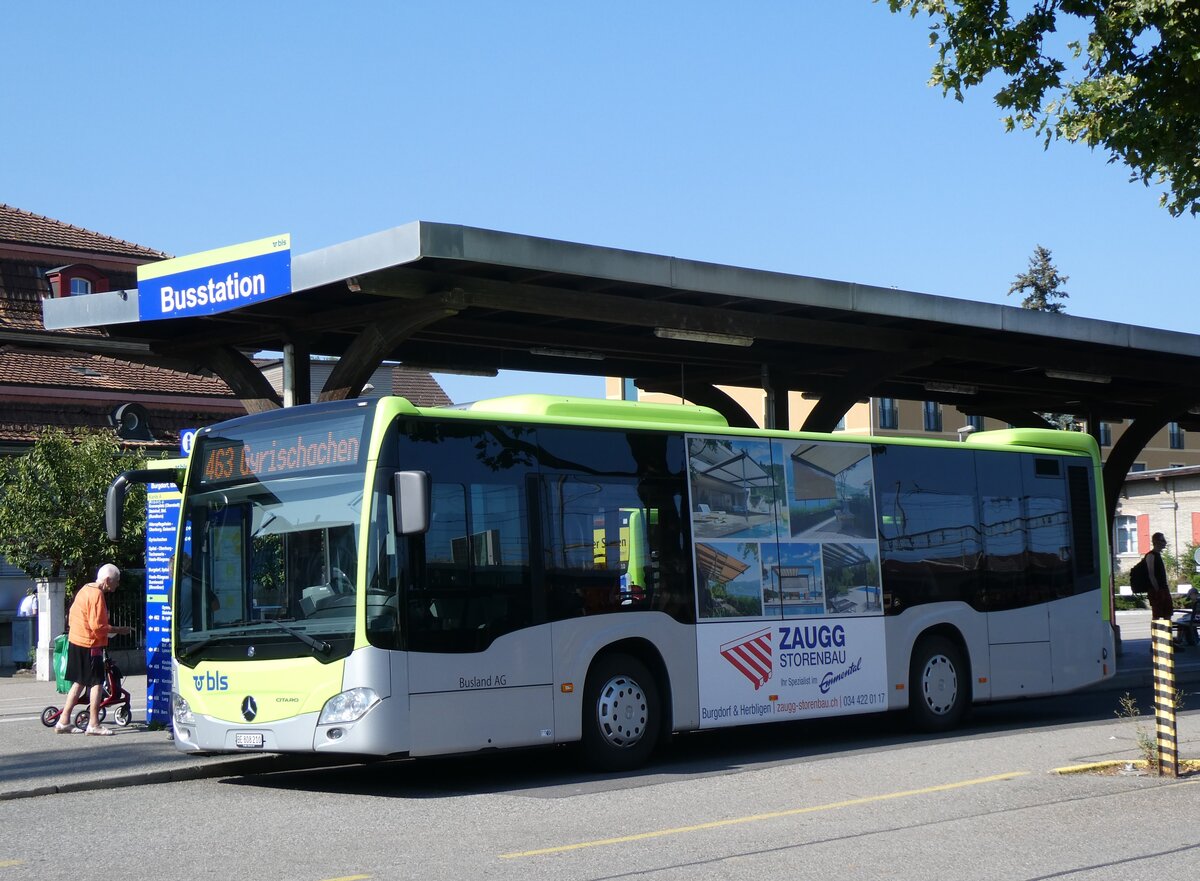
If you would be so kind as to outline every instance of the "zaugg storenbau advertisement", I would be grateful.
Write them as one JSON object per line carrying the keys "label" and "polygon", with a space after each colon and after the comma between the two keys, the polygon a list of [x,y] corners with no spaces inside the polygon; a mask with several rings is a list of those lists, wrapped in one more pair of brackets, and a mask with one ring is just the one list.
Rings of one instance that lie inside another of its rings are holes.
{"label": "zaugg storenbau advertisement", "polygon": [[688,437],[690,502],[697,583],[701,727],[878,711],[886,707],[886,673],[882,598],[871,450],[868,444],[694,436]]}

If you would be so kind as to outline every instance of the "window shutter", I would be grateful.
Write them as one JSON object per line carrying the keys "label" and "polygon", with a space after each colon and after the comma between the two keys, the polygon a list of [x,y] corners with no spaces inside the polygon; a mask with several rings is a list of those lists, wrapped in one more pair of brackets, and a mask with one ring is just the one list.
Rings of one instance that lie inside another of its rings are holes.
{"label": "window shutter", "polygon": [[1200,512],[1192,512],[1191,516],[1192,526],[1192,543],[1200,546]]}
{"label": "window shutter", "polygon": [[1149,519],[1149,515],[1137,515],[1137,531],[1138,553],[1145,556],[1151,549]]}

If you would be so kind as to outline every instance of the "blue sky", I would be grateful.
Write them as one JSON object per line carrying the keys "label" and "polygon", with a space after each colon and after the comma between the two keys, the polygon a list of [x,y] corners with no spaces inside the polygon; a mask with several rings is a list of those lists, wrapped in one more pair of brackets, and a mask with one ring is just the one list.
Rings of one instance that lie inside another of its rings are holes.
{"label": "blue sky", "polygon": [[[525,3],[385,2],[250,4],[14,3],[5,10],[5,73],[0,82],[9,135],[0,142],[0,201],[178,255],[289,231],[297,254],[415,220],[437,221],[1018,306],[1005,292],[1038,243],[1049,248],[1067,282],[1071,314],[1200,333],[1196,303],[1200,220],[1171,218],[1158,204],[1159,190],[1128,182],[1128,171],[1083,147],[1057,143],[1047,152],[1032,134],[1006,134],[986,83],[960,104],[925,85],[934,58],[924,24],[865,0],[801,0],[755,3]],[[456,401],[518,390],[602,395],[602,380],[503,375],[499,380],[438,376]]]}

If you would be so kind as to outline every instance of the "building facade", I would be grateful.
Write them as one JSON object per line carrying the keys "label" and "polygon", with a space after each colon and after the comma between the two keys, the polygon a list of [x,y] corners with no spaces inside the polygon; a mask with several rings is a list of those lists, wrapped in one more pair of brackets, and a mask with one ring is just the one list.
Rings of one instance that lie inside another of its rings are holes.
{"label": "building facade", "polygon": [[[1182,561],[1200,547],[1200,465],[1151,470],[1129,474],[1124,484],[1114,521],[1113,554],[1119,571],[1125,572],[1150,550],[1152,534],[1162,532],[1167,541],[1167,551]],[[1185,592],[1190,585],[1185,585],[1181,590]]]}
{"label": "building facade", "polygon": [[[0,456],[21,454],[49,428],[112,430],[125,446],[178,454],[181,432],[246,414],[245,407],[224,381],[208,373],[165,368],[119,357],[102,331],[92,328],[47,332],[42,321],[42,301],[49,298],[76,297],[135,288],[137,266],[170,257],[165,253],[0,203]],[[429,373],[388,364],[376,373],[374,394],[401,394],[420,406],[444,406],[451,402]],[[32,583],[23,572],[0,558],[0,666],[12,664],[12,620],[17,606]],[[281,372],[276,362],[266,361],[260,366],[268,377]],[[313,371],[328,370],[332,362],[321,363]]]}

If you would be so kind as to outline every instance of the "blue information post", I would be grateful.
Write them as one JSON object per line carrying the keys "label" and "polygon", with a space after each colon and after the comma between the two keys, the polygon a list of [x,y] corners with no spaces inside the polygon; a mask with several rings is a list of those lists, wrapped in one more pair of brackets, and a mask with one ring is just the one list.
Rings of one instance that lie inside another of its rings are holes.
{"label": "blue information post", "polygon": [[[174,552],[181,505],[181,493],[172,482],[150,483],[147,488],[146,529],[146,632],[147,724],[169,726],[171,719],[170,697],[172,680],[171,659],[171,558]],[[151,468],[174,468],[186,465],[185,459],[152,461],[147,465]],[[184,550],[190,549],[190,535],[184,535]]]}

